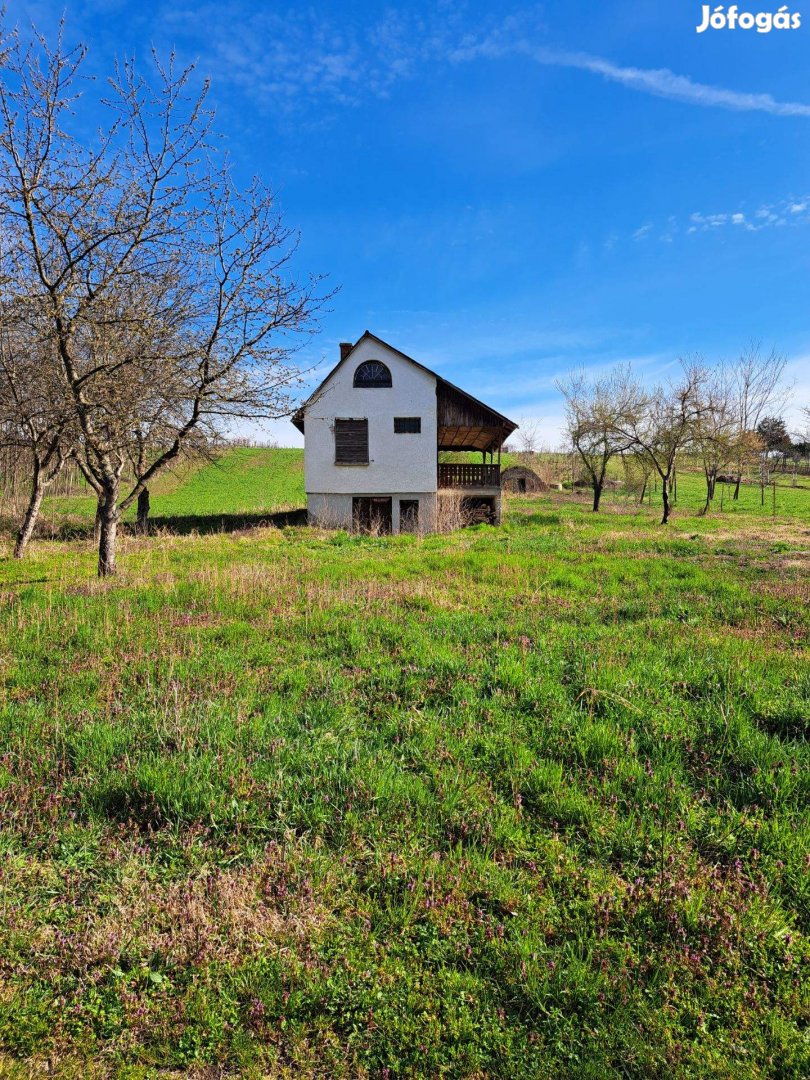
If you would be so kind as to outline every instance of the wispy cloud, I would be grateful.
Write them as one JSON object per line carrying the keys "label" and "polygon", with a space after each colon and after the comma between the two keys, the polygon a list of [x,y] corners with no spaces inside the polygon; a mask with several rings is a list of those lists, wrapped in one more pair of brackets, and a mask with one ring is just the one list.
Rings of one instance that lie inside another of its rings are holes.
{"label": "wispy cloud", "polygon": [[784,117],[810,117],[810,104],[778,101],[769,94],[732,90],[698,82],[665,68],[648,69],[622,65],[590,53],[561,50],[536,43],[543,30],[537,23],[511,17],[470,36],[464,6],[439,5],[431,14],[389,8],[375,21],[330,20],[312,9],[282,10],[241,0],[218,4],[209,0],[201,5],[163,4],[160,17],[164,33],[182,40],[193,49],[200,47],[200,28],[205,26],[204,65],[259,101],[290,106],[313,98],[350,106],[370,97],[387,97],[397,83],[417,77],[426,64],[462,63],[523,55],[542,65],[581,70],[643,93],[696,105],[740,111],[757,111]]}
{"label": "wispy cloud", "polygon": [[[161,16],[162,33],[183,46],[184,54],[201,53],[201,68],[239,88],[263,107],[290,108],[314,101],[354,106],[370,98],[386,98],[395,84],[415,77],[421,65],[449,53],[462,32],[460,16],[451,12],[423,17],[389,8],[377,20],[330,19],[314,8],[280,9],[275,5],[251,4],[244,0],[227,3],[205,3],[191,7],[164,5]],[[205,27],[205,40],[201,41],[201,27]]]}
{"label": "wispy cloud", "polygon": [[542,65],[583,70],[600,76],[629,88],[663,98],[706,107],[717,107],[735,111],[758,111],[785,117],[810,117],[810,104],[778,101],[769,94],[737,91],[698,82],[664,68],[647,69],[621,66],[608,59],[581,52],[571,52],[535,45],[523,38],[512,39],[508,30],[499,32],[480,42],[469,43],[454,52],[453,59],[457,61],[468,61],[478,58],[501,58],[506,56],[523,55]]}
{"label": "wispy cloud", "polygon": [[748,232],[757,232],[770,227],[803,226],[810,224],[810,197],[799,200],[791,198],[771,204],[763,204],[751,213],[747,214],[741,211],[705,214],[696,211],[690,217],[686,233],[706,232],[729,227],[742,229]]}
{"label": "wispy cloud", "polygon": [[715,233],[730,229],[754,233],[773,227],[794,227],[810,225],[810,195],[800,198],[790,197],[773,203],[763,204],[752,211],[746,211],[740,208],[733,211],[715,212],[694,212],[685,220],[680,220],[671,215],[660,229],[654,223],[646,222],[630,234],[631,240],[638,241],[650,239],[671,243],[677,234],[691,235],[702,233]]}

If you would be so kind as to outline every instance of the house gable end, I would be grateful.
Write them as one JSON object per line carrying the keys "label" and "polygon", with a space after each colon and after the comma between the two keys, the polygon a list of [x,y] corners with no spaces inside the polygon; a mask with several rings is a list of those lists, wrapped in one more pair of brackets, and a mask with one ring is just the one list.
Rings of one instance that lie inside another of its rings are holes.
{"label": "house gable end", "polygon": [[[438,420],[438,447],[445,449],[489,451],[501,445],[516,429],[518,425],[500,413],[377,336],[366,330],[356,343],[351,347],[291,419],[300,432],[305,433],[305,418],[307,410],[317,401],[322,401],[343,372],[353,372],[360,363],[373,357],[390,365],[404,362],[429,377],[436,388]],[[396,380],[392,387],[396,391]]]}
{"label": "house gable end", "polygon": [[[432,371],[367,330],[328,373],[319,385],[295,413],[292,418],[293,423],[301,433],[305,434],[305,424],[306,412],[315,402],[323,399],[337,378],[347,371],[351,372],[352,378],[357,367],[366,360],[375,358],[381,360],[390,367],[404,361],[423,372],[435,382],[439,377]],[[373,355],[362,347],[368,344],[374,344]],[[391,389],[396,390],[396,381]]]}

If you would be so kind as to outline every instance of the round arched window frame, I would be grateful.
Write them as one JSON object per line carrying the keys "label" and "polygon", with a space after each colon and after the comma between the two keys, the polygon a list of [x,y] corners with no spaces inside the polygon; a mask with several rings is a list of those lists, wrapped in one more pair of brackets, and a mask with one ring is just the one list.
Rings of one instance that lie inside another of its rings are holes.
{"label": "round arched window frame", "polygon": [[390,370],[383,362],[376,360],[367,360],[358,365],[354,373],[353,384],[354,388],[392,388],[392,379]]}

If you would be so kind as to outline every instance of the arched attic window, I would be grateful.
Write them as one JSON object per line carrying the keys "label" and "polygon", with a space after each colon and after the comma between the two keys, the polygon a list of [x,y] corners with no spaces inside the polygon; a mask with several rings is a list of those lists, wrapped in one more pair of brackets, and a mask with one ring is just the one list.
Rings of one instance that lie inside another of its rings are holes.
{"label": "arched attic window", "polygon": [[362,363],[355,369],[353,384],[354,388],[390,388],[392,384],[391,372],[385,364],[377,360],[370,360]]}

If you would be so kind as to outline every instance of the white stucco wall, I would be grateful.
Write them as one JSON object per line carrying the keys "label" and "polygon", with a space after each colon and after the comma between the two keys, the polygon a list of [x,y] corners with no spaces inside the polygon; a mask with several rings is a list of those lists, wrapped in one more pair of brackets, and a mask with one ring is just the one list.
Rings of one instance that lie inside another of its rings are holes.
{"label": "white stucco wall", "polygon": [[[320,494],[380,495],[435,492],[437,485],[437,406],[435,378],[377,342],[366,340],[361,342],[305,411],[305,484],[310,512],[322,503],[311,497]],[[367,418],[369,431],[369,465],[335,465],[334,422],[336,418]],[[391,369],[392,388],[358,389],[353,388],[353,374],[358,365],[369,359],[379,359]],[[421,416],[421,434],[394,434],[393,423],[395,416]]]}

